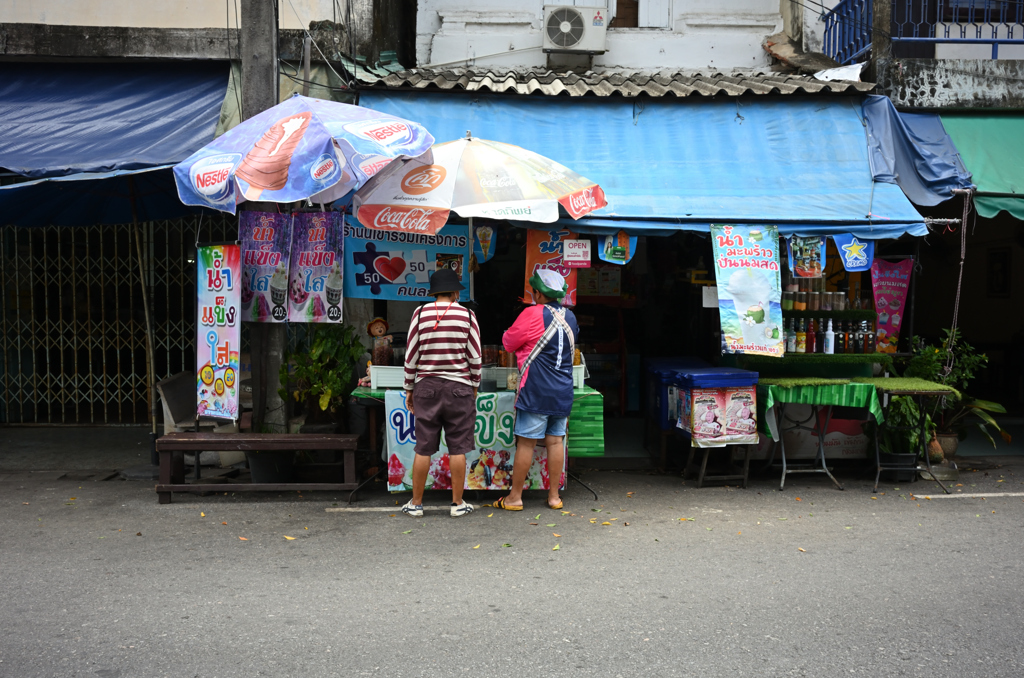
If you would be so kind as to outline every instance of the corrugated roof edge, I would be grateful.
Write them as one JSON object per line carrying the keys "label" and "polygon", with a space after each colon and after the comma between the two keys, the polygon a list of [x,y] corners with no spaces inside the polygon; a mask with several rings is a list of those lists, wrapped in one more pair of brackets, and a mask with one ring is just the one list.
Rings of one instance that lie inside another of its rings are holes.
{"label": "corrugated roof edge", "polygon": [[357,77],[362,88],[407,90],[485,92],[501,94],[559,96],[612,96],[633,97],[643,95],[658,97],[773,95],[845,95],[869,93],[874,90],[876,84],[850,81],[821,81],[809,76],[760,72],[714,73],[657,71],[620,71],[600,73],[558,73],[551,71],[504,71],[464,69],[409,69],[381,75],[362,70]]}

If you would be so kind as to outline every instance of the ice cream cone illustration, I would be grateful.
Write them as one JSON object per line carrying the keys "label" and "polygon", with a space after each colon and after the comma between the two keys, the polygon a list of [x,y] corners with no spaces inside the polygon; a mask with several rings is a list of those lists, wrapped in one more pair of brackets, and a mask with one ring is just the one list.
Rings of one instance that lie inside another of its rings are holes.
{"label": "ice cream cone illustration", "polygon": [[307,111],[281,118],[271,126],[245,157],[236,172],[236,176],[248,183],[249,187],[245,192],[246,200],[258,200],[265,189],[273,191],[282,189],[287,182],[290,163],[293,154],[308,127],[312,112]]}
{"label": "ice cream cone illustration", "polygon": [[490,250],[493,233],[493,228],[486,226],[483,226],[476,228],[476,234],[480,244],[482,253],[485,260],[489,257],[489,250]]}

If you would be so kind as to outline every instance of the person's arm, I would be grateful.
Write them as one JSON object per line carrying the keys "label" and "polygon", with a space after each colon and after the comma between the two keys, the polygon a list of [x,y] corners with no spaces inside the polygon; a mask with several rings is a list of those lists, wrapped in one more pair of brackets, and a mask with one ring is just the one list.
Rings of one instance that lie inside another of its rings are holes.
{"label": "person's arm", "polygon": [[[410,392],[414,389],[418,364],[419,342],[419,318],[422,307],[418,307],[413,313],[410,322],[409,331],[407,337],[407,345],[404,362],[405,390]],[[411,397],[409,401],[411,405]]]}
{"label": "person's arm", "polygon": [[467,356],[470,373],[470,380],[475,391],[479,388],[481,377],[482,354],[480,340],[480,328],[476,317],[472,310],[469,311],[470,321],[470,330],[468,339]]}
{"label": "person's arm", "polygon": [[535,332],[534,327],[536,323],[536,309],[541,308],[538,306],[533,306],[526,309],[519,315],[511,327],[508,328],[503,335],[502,341],[504,349],[509,352],[514,353],[518,351],[530,340]]}

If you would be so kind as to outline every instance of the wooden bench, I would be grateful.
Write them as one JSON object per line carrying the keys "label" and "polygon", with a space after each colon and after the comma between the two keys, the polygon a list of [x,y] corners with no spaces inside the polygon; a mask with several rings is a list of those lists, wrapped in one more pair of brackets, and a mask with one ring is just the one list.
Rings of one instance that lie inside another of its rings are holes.
{"label": "wooden bench", "polygon": [[[159,482],[156,486],[160,505],[170,503],[173,492],[187,492],[194,493],[217,492],[314,490],[355,490],[358,486],[355,466],[356,434],[283,434],[176,432],[157,438],[156,447],[160,460]],[[203,483],[184,483],[184,452],[200,452],[205,450],[226,451],[319,450],[335,450],[344,452],[344,483],[239,483],[225,484]]]}

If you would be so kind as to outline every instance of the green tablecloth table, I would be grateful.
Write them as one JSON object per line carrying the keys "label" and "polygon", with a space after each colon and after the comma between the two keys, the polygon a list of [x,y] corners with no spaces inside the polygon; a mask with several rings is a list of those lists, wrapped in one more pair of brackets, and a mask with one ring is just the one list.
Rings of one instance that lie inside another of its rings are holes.
{"label": "green tablecloth table", "polygon": [[[766,379],[760,381],[757,388],[758,394],[759,421],[762,431],[776,442],[782,458],[782,475],[780,483],[780,490],[784,489],[786,475],[790,473],[806,472],[825,473],[839,489],[843,489],[842,485],[832,474],[825,462],[824,438],[830,421],[833,406],[864,408],[880,423],[884,421],[884,415],[874,384],[851,383],[847,380],[810,379]],[[811,431],[818,439],[818,455],[812,464],[791,468],[787,463],[782,431],[797,429]],[[796,420],[786,416],[786,406],[793,404],[811,405],[811,417],[800,420]],[[820,420],[819,413],[823,407],[826,413],[824,424]]]}

